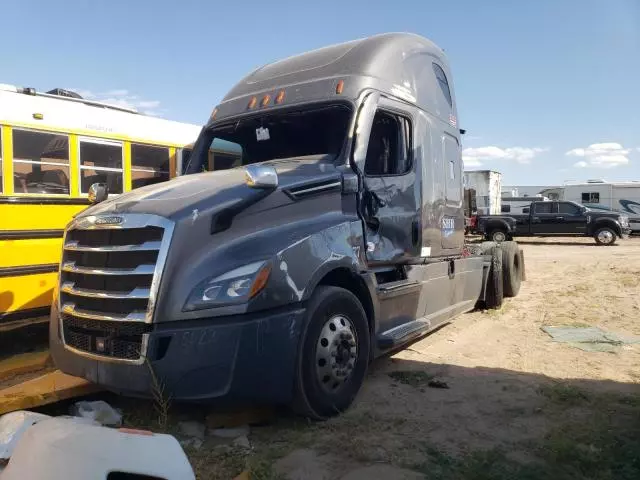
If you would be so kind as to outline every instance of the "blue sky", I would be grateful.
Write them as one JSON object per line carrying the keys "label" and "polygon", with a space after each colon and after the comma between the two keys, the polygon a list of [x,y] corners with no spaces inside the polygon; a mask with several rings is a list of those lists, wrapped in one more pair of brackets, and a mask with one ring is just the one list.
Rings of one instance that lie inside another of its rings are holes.
{"label": "blue sky", "polygon": [[503,172],[505,184],[542,185],[580,179],[640,180],[640,0],[478,0],[436,1],[431,0],[267,1],[156,0],[30,1],[28,8],[18,2],[6,2],[2,15],[3,58],[0,82],[46,90],[55,87],[72,88],[88,96],[136,106],[140,110],[176,120],[199,124],[205,121],[212,109],[237,80],[259,65],[321,46],[388,31],[411,31],[432,39],[449,53],[459,110],[459,124],[469,132],[463,140],[466,168],[490,168]]}

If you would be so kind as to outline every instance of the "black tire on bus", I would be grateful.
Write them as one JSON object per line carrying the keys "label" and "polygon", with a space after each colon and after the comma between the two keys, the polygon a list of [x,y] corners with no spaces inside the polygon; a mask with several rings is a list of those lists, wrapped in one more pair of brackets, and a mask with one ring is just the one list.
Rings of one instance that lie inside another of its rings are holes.
{"label": "black tire on bus", "polygon": [[370,335],[367,317],[361,303],[355,295],[346,289],[332,286],[319,286],[312,296],[308,304],[305,328],[301,338],[296,369],[293,408],[296,413],[313,420],[325,420],[346,410],[351,405],[363,384],[367,372],[370,354]]}
{"label": "black tire on bus", "polygon": [[522,266],[521,261],[522,257],[521,253],[516,242],[508,241],[501,245],[502,250],[503,272],[504,296],[507,297],[515,297],[519,292],[522,279]]}

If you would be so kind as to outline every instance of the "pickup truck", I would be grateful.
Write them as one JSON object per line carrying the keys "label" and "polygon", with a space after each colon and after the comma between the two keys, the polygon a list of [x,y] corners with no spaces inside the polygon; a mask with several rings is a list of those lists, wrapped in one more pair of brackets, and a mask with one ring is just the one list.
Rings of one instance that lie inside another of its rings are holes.
{"label": "pickup truck", "polygon": [[616,212],[596,211],[577,203],[568,201],[535,201],[527,208],[522,209],[523,214],[515,215],[495,215],[477,216],[477,230],[488,239],[499,242],[505,241],[517,236],[592,236],[598,245],[613,245],[618,238],[627,238],[631,231],[627,216]]}

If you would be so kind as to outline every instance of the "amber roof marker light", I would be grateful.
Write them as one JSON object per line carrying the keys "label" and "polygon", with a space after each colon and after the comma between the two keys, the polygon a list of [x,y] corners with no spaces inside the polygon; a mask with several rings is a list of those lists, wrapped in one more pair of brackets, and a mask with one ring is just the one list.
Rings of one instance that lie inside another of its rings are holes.
{"label": "amber roof marker light", "polygon": [[343,80],[339,80],[336,86],[335,92],[339,95],[343,93],[344,87],[344,82]]}
{"label": "amber roof marker light", "polygon": [[262,98],[261,105],[263,107],[264,107],[268,105],[271,99],[271,96],[268,94],[267,94]]}
{"label": "amber roof marker light", "polygon": [[251,109],[255,107],[257,103],[257,99],[255,96],[251,98],[248,104],[248,108]]}
{"label": "amber roof marker light", "polygon": [[284,100],[285,96],[285,91],[283,90],[281,90],[277,95],[275,99],[275,103],[277,104],[281,104]]}

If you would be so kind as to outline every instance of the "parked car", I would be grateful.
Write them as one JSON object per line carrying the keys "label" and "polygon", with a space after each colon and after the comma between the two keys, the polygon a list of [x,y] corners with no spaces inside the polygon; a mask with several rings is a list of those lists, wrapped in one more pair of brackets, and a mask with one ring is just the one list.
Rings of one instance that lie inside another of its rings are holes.
{"label": "parked car", "polygon": [[627,238],[631,231],[628,216],[617,212],[597,211],[575,202],[565,201],[536,201],[531,203],[528,209],[523,209],[524,214],[516,215],[487,215],[478,217],[478,231],[488,239],[500,242],[519,236],[592,236],[599,245],[613,245],[618,238]]}

